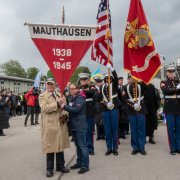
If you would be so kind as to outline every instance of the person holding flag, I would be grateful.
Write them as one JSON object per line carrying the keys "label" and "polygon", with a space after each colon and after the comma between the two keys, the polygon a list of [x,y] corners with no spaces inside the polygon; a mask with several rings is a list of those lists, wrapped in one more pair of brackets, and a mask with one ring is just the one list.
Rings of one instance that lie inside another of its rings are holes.
{"label": "person holding flag", "polygon": [[142,5],[141,0],[131,0],[125,33],[124,40],[124,69],[128,70],[133,78],[131,84],[127,86],[126,91],[126,100],[129,107],[130,114],[128,118],[129,118],[131,129],[132,136],[131,137],[131,144],[133,149],[132,154],[135,155],[140,151],[142,155],[146,155],[145,148],[144,148],[146,140],[145,121],[146,108],[143,101],[143,96],[145,89],[145,84],[143,83],[138,84],[137,81],[143,81],[148,84],[150,83],[152,79],[160,69],[161,64],[159,56],[155,49],[154,43],[150,31]]}
{"label": "person holding flag", "polygon": [[[108,73],[105,77],[104,79],[105,83],[104,84],[100,89],[100,102],[103,106],[103,117],[105,133],[106,139],[107,151],[105,154],[106,156],[111,154],[113,152],[114,155],[118,155],[118,120],[119,112],[118,108],[120,105],[120,101],[117,94],[118,80],[117,74],[115,70],[112,66],[113,63],[112,60],[113,53],[112,46],[111,21],[111,19],[109,7],[109,1],[107,0],[101,0],[100,4],[99,5],[97,19],[97,24],[95,40],[92,47],[92,52],[91,56],[92,60],[96,61],[103,65],[108,67]],[[110,77],[110,71],[112,72],[113,76]]]}
{"label": "person holding flag", "polygon": [[124,94],[123,98],[127,104],[128,106],[128,119],[130,123],[131,133],[131,144],[133,151],[132,150],[132,155],[136,155],[139,151],[142,155],[146,155],[145,147],[146,139],[146,127],[145,129],[146,122],[145,115],[147,112],[147,110],[143,100],[144,94],[147,88],[146,84],[142,82],[137,83],[136,79],[135,81],[132,77],[130,78],[129,79],[130,83],[126,86],[124,90]]}
{"label": "person holding flag", "polygon": [[[109,7],[109,1],[107,0],[101,0],[100,4],[99,5],[97,19],[97,23],[98,27],[96,29],[96,34],[94,42],[92,48],[91,56],[92,60],[96,61],[103,65],[108,67],[108,73],[105,77],[104,79],[105,83],[100,89],[100,95],[101,93],[99,100],[103,107],[103,117],[105,133],[106,138],[107,152],[104,154],[107,156],[111,154],[113,152],[114,155],[118,155],[118,120],[119,112],[118,108],[120,104],[120,101],[117,94],[118,80],[117,74],[112,65],[113,64],[112,59],[113,54],[112,45],[111,23],[111,19]],[[110,71],[112,72],[113,76],[110,77]]]}
{"label": "person holding flag", "polygon": [[117,89],[118,87],[118,78],[117,74],[115,70],[111,65],[112,64],[107,64],[107,67],[111,70],[112,74],[110,78],[110,85],[108,81],[108,74],[105,75],[104,79],[104,83],[101,87],[100,90],[101,94],[99,100],[100,98],[100,103],[102,104],[103,108],[103,113],[102,111],[104,126],[106,140],[107,150],[105,154],[107,156],[111,154],[112,152],[114,155],[118,155],[118,127],[119,111],[119,107],[121,103],[118,97]]}

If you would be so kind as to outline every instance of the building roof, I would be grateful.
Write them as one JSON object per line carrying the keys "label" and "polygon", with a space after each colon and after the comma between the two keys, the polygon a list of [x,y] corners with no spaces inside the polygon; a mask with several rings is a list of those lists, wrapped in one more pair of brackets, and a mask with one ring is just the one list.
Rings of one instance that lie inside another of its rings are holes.
{"label": "building roof", "polygon": [[10,80],[14,80],[24,82],[29,82],[33,83],[34,81],[35,80],[24,78],[12,76],[8,76],[0,75],[0,79],[6,80],[4,79]]}

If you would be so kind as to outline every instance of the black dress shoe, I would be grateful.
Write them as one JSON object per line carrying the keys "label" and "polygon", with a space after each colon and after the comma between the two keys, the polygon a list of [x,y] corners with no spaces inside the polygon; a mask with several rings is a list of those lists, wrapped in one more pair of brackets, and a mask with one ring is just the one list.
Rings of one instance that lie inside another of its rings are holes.
{"label": "black dress shoe", "polygon": [[93,152],[89,152],[89,155],[94,155],[96,154],[92,151]]}
{"label": "black dress shoe", "polygon": [[112,152],[113,151],[109,150],[105,153],[105,156],[107,156],[111,154]]}
{"label": "black dress shoe", "polygon": [[81,168],[81,166],[77,164],[75,164],[71,166],[70,169],[72,170]]}
{"label": "black dress shoe", "polygon": [[176,152],[175,151],[171,151],[170,154],[172,155],[176,155]]}
{"label": "black dress shoe", "polygon": [[34,123],[30,124],[33,125],[37,125]]}
{"label": "black dress shoe", "polygon": [[65,167],[61,168],[57,168],[56,171],[59,171],[63,173],[69,173],[69,169]]}
{"label": "black dress shoe", "polygon": [[46,176],[47,177],[52,177],[53,175],[53,171],[47,171]]}
{"label": "black dress shoe", "polygon": [[133,150],[132,153],[132,155],[136,155],[139,151],[137,150]]}
{"label": "black dress shoe", "polygon": [[0,136],[7,136],[3,133],[1,133]]}
{"label": "black dress shoe", "polygon": [[179,154],[180,154],[180,150],[175,151]]}
{"label": "black dress shoe", "polygon": [[117,150],[113,150],[113,155],[117,156],[118,155],[118,151]]}
{"label": "black dress shoe", "polygon": [[87,172],[88,171],[90,170],[86,168],[81,168],[78,172],[78,174],[83,174]]}
{"label": "black dress shoe", "polygon": [[150,138],[149,141],[150,144],[156,144],[156,141],[152,138]]}
{"label": "black dress shoe", "polygon": [[105,137],[103,136],[100,138],[103,140],[105,140]]}
{"label": "black dress shoe", "polygon": [[123,135],[119,137],[122,139],[126,139],[126,137],[127,136]]}
{"label": "black dress shoe", "polygon": [[146,151],[145,150],[141,150],[140,153],[143,155],[147,155]]}

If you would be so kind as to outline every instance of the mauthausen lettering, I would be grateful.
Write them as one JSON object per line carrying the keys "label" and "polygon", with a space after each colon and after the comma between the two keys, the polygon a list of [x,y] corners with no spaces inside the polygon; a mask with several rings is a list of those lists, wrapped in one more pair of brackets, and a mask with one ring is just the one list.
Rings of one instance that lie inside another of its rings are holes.
{"label": "mauthausen lettering", "polygon": [[37,26],[33,26],[33,33],[36,34],[48,35],[65,36],[91,36],[91,29],[81,28],[68,28],[62,27],[64,28],[58,27],[47,27]]}

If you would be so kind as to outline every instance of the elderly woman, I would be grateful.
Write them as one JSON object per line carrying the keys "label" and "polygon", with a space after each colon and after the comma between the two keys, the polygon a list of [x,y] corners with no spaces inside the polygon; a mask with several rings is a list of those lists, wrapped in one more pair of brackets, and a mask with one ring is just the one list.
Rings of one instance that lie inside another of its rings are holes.
{"label": "elderly woman", "polygon": [[79,94],[79,86],[75,84],[71,84],[70,87],[70,93],[72,97],[70,103],[69,101],[69,105],[65,105],[65,103],[62,103],[60,107],[69,112],[70,122],[70,131],[71,129],[73,139],[76,147],[77,155],[77,159],[76,164],[70,167],[71,170],[80,168],[81,169],[77,172],[80,174],[82,174],[88,171],[89,171],[89,154],[86,142],[87,125],[86,114],[86,101],[84,96]]}

